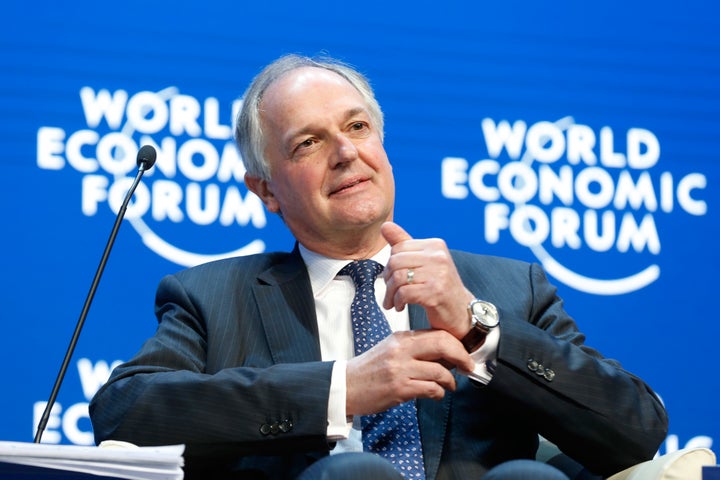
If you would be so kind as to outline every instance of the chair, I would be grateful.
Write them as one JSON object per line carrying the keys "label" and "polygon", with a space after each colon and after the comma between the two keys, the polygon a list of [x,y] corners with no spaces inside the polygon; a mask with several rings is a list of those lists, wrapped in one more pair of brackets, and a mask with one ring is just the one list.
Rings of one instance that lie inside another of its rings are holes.
{"label": "chair", "polygon": [[[702,480],[702,467],[716,465],[716,456],[709,448],[685,448],[633,466],[611,476],[606,480]],[[561,470],[574,480],[590,480],[599,478],[586,471],[583,467],[559,450],[557,446],[545,439],[541,439],[537,454],[536,459],[552,465]]]}

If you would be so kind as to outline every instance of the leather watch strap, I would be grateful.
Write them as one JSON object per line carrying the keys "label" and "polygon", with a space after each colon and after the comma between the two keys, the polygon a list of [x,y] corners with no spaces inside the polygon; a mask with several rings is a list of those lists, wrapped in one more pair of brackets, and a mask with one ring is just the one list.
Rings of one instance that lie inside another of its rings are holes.
{"label": "leather watch strap", "polygon": [[461,340],[461,342],[465,348],[467,352],[472,353],[483,345],[489,332],[489,329],[483,329],[480,325],[475,324],[471,329]]}

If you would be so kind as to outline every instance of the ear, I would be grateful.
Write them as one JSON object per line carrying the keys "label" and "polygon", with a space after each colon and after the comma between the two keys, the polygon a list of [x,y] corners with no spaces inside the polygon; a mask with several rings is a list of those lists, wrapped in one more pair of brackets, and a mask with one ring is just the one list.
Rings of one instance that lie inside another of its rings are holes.
{"label": "ear", "polygon": [[249,190],[256,194],[262,201],[268,210],[273,213],[277,213],[280,211],[280,207],[267,180],[252,176],[246,173],[244,177],[245,183]]}

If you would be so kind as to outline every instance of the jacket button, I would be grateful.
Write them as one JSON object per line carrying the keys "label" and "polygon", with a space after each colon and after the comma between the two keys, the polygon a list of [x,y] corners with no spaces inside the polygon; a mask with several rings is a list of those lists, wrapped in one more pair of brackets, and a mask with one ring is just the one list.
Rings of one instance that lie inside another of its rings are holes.
{"label": "jacket button", "polygon": [[293,425],[291,420],[284,420],[279,424],[279,428],[281,432],[286,433],[290,431],[292,429]]}
{"label": "jacket button", "polygon": [[545,379],[549,382],[550,382],[554,379],[555,375],[555,372],[551,369],[546,369],[544,375],[543,375]]}
{"label": "jacket button", "polygon": [[529,358],[527,363],[527,367],[529,370],[534,372],[537,371],[539,365],[538,362],[531,358]]}
{"label": "jacket button", "polygon": [[260,428],[260,432],[264,435],[268,435],[270,433],[271,429],[270,425],[266,424],[262,424]]}

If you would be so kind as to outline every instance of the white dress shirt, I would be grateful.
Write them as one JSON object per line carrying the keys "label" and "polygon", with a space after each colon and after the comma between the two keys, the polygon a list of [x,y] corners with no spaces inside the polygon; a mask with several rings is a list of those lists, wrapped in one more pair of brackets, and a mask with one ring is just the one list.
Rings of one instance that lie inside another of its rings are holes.
{"label": "white dress shirt", "polygon": [[[333,453],[362,450],[361,431],[359,418],[349,422],[345,413],[346,397],[346,361],[354,356],[353,338],[350,314],[350,308],[355,292],[355,285],[349,276],[337,276],[338,272],[350,261],[329,258],[311,251],[300,245],[300,252],[308,270],[316,309],[322,361],[335,361],[332,373],[330,394],[328,402],[328,440],[338,441]],[[499,332],[495,327],[488,336],[483,346],[471,354],[476,363],[476,369],[468,376],[486,385],[493,378],[486,365],[495,361]],[[383,309],[382,304],[386,289],[386,285],[382,277],[378,276],[375,283],[375,293],[378,304],[386,316],[392,331],[410,330],[408,308],[401,311]],[[371,258],[384,266],[388,261],[392,248],[388,245]]]}

